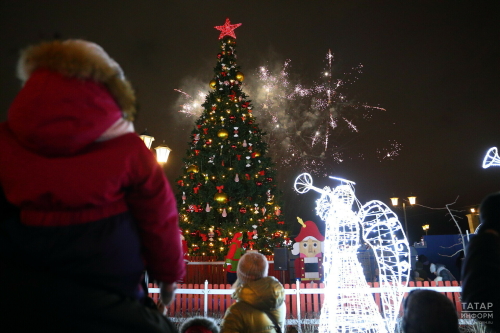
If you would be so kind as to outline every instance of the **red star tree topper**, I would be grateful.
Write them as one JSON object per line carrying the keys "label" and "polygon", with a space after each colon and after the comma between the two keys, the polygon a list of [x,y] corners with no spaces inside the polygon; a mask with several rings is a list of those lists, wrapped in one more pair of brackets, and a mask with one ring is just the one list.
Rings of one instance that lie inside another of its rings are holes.
{"label": "red star tree topper", "polygon": [[215,30],[216,29],[222,32],[221,33],[219,36],[219,39],[221,39],[226,35],[231,37],[236,38],[234,31],[234,29],[235,29],[242,25],[241,23],[235,24],[230,24],[230,22],[229,18],[226,18],[226,21],[224,25],[220,26],[215,26]]}

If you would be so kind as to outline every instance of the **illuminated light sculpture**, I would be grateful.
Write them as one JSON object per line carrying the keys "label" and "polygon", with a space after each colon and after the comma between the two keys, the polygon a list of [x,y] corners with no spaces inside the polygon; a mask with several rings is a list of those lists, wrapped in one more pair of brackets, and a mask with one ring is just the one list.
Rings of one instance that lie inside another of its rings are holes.
{"label": "illuminated light sculpture", "polygon": [[[393,332],[406,285],[408,280],[410,268],[409,259],[409,246],[401,225],[396,215],[383,202],[373,200],[362,206],[354,193],[354,182],[339,178],[329,177],[342,183],[333,189],[326,187],[322,189],[312,186],[312,177],[305,173],[298,176],[295,182],[296,192],[305,193],[312,189],[320,193],[321,197],[317,201],[316,212],[326,224],[324,249],[325,300],[321,311],[319,332]],[[381,294],[382,316],[365,279],[362,267],[357,257],[357,251],[360,244],[360,233],[373,250],[378,265],[380,287],[384,290]],[[357,206],[357,214],[353,209],[353,203]]]}
{"label": "illuminated light sculpture", "polygon": [[497,147],[491,147],[487,152],[483,160],[482,167],[485,169],[490,167],[491,166],[500,166],[500,158],[498,155],[498,151]]}

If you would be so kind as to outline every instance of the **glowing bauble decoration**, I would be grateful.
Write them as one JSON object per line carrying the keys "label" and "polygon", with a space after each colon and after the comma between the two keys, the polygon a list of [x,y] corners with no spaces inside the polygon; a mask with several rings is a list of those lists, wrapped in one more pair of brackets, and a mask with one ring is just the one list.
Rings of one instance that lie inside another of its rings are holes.
{"label": "glowing bauble decoration", "polygon": [[198,173],[199,171],[199,170],[198,166],[193,164],[194,165],[190,165],[187,169],[187,172],[190,173]]}
{"label": "glowing bauble decoration", "polygon": [[[319,328],[319,332],[393,332],[410,271],[409,258],[409,245],[397,216],[381,201],[371,201],[362,206],[354,194],[354,182],[339,178],[329,177],[342,183],[335,188],[325,187],[321,189],[313,186],[311,176],[306,173],[300,175],[295,182],[295,190],[300,193],[305,193],[312,189],[320,193],[322,197],[317,200],[316,212],[325,222],[326,227],[325,234],[324,254],[325,298],[321,312]],[[368,244],[373,251],[379,271],[379,283],[382,290],[381,297],[383,317],[369,290],[367,289],[362,267],[357,257],[357,249],[363,242]],[[358,209],[358,213],[353,210],[353,206]]]}
{"label": "glowing bauble decoration", "polygon": [[215,90],[216,88],[216,84],[218,83],[214,80],[212,80],[209,82],[209,86],[213,89]]}
{"label": "glowing bauble decoration", "polygon": [[[230,22],[229,18],[226,18],[225,24],[221,26],[215,26],[214,28],[222,32],[220,33],[219,38],[220,39],[222,39],[226,35],[231,37],[236,38],[234,31],[234,29],[235,29],[242,25],[241,23],[235,24],[230,24]],[[230,40],[227,42],[230,43]]]}
{"label": "glowing bauble decoration", "polygon": [[218,202],[219,203],[223,203],[223,204],[227,202],[228,198],[226,193],[220,192],[222,193],[216,193],[214,196],[214,200]]}
{"label": "glowing bauble decoration", "polygon": [[243,82],[244,78],[244,74],[240,72],[237,72],[235,76],[238,81]]}
{"label": "glowing bauble decoration", "polygon": [[256,157],[254,158],[259,157],[261,156],[260,152],[256,151],[253,152],[253,157]]}
{"label": "glowing bauble decoration", "polygon": [[241,207],[239,211],[241,212],[239,213],[245,214],[247,210],[246,209],[245,207]]}
{"label": "glowing bauble decoration", "polygon": [[226,129],[222,129],[218,131],[217,136],[222,139],[225,140],[228,138],[229,133]]}

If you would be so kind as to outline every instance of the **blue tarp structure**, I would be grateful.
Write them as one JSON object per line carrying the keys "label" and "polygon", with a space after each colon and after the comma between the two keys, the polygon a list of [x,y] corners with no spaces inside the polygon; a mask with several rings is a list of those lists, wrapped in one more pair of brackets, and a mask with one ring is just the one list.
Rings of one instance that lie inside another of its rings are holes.
{"label": "blue tarp structure", "polygon": [[[460,253],[454,254],[463,248],[460,234],[453,235],[434,235],[424,236],[424,240],[425,246],[416,246],[417,254],[425,254],[431,263],[437,263],[445,265],[448,270],[454,275],[457,280],[461,280],[460,275],[459,268],[457,264],[457,258],[459,258]],[[464,234],[465,244],[467,247],[468,241],[467,236]],[[473,237],[475,235],[469,235],[469,237]]]}

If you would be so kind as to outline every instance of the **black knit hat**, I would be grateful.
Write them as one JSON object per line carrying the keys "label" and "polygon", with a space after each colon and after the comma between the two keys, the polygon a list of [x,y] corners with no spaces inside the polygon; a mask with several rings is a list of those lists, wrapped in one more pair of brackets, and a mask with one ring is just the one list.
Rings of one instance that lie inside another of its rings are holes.
{"label": "black knit hat", "polygon": [[208,332],[215,333],[219,333],[219,328],[217,324],[214,319],[207,317],[196,316],[188,319],[183,322],[179,329],[179,333],[203,333]]}

